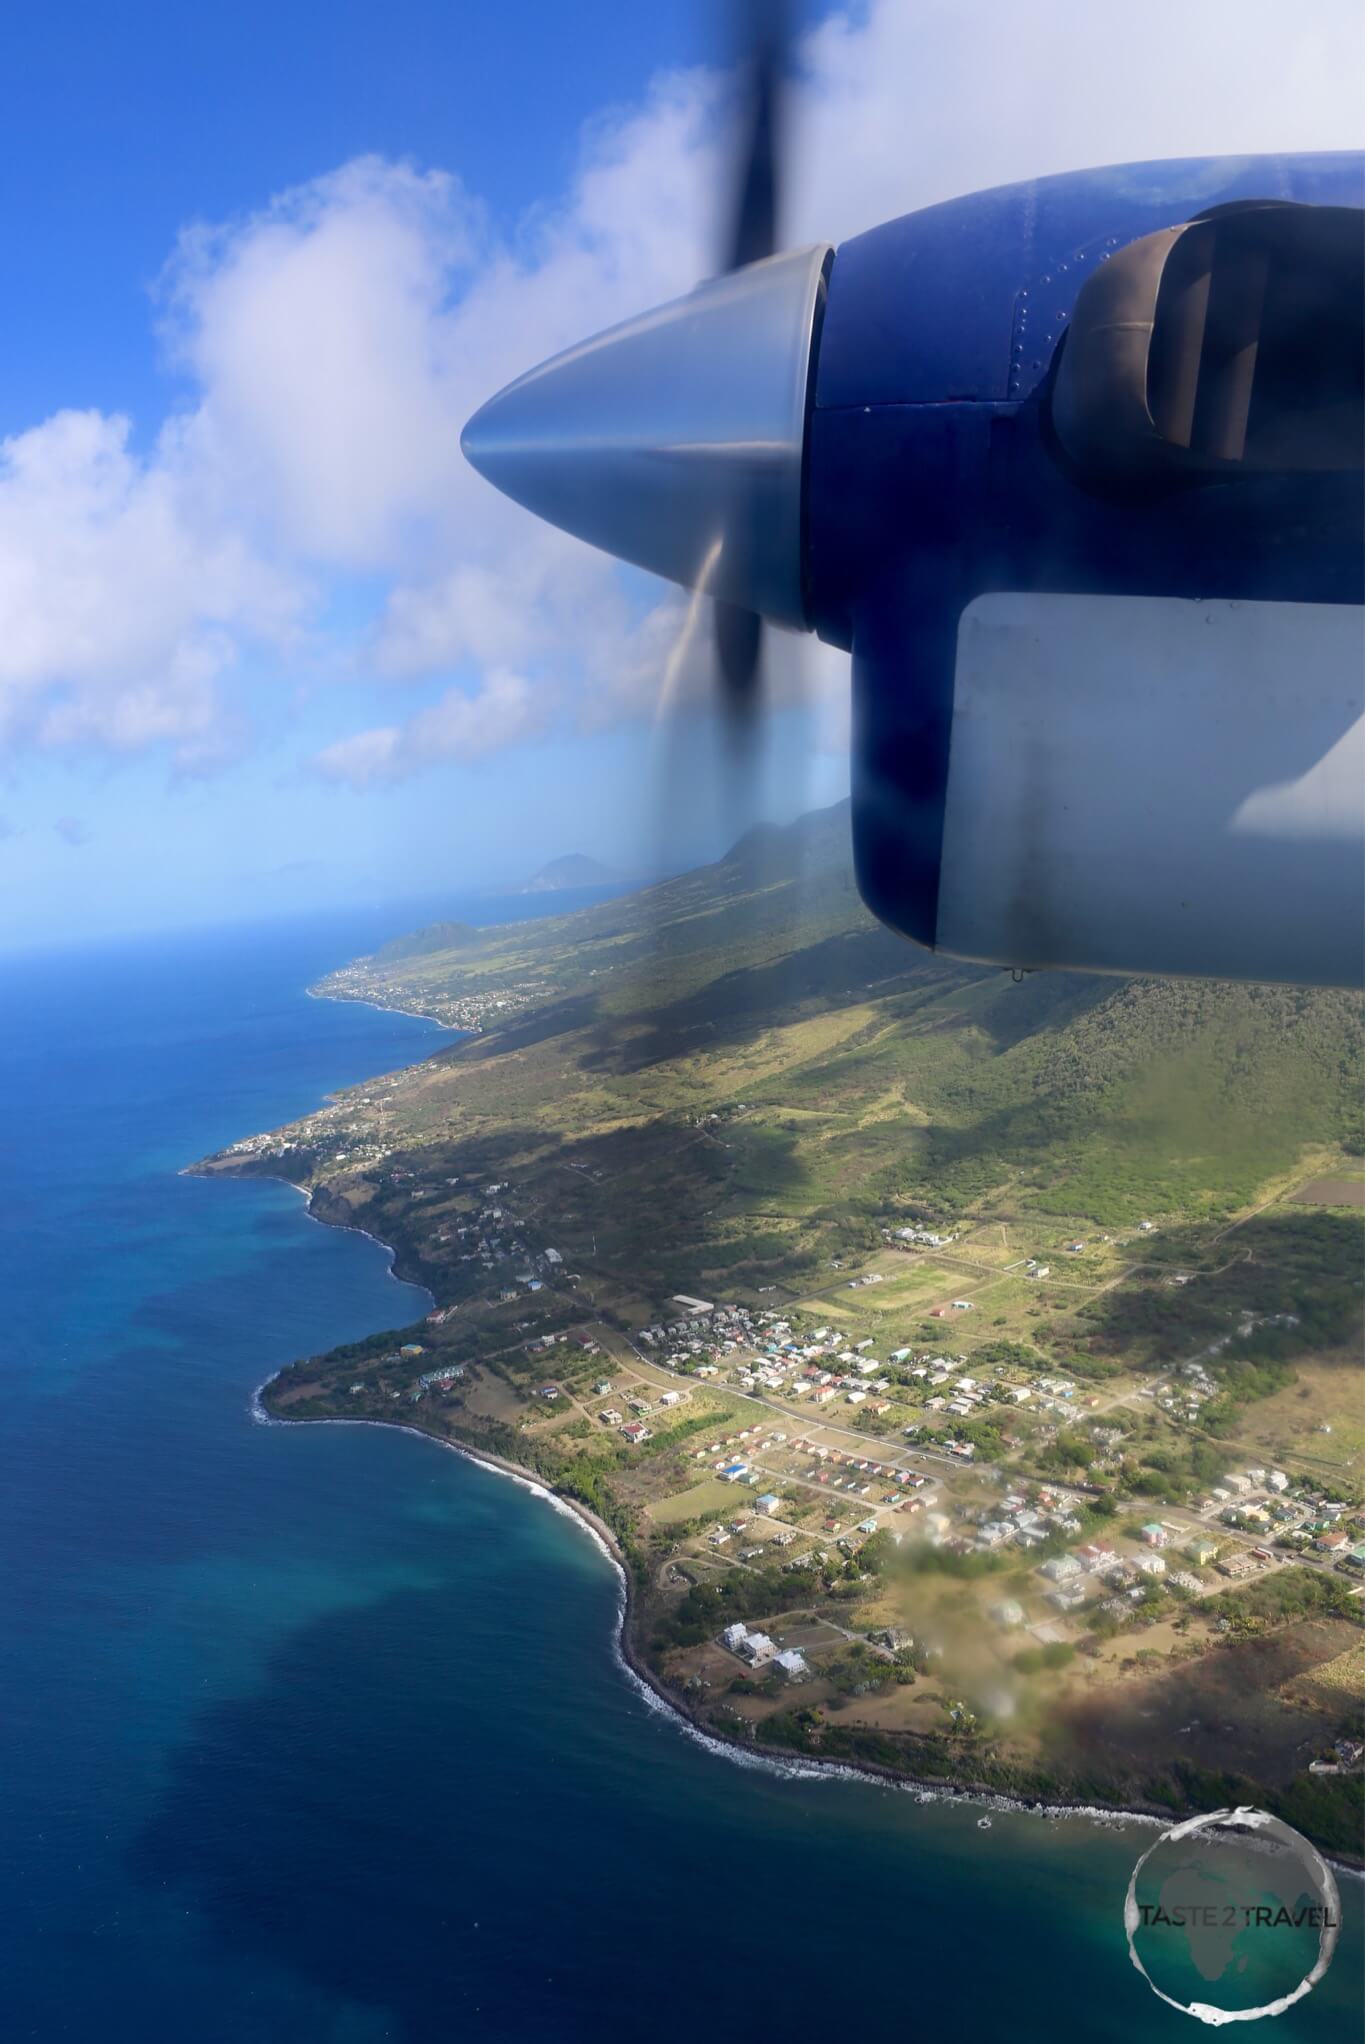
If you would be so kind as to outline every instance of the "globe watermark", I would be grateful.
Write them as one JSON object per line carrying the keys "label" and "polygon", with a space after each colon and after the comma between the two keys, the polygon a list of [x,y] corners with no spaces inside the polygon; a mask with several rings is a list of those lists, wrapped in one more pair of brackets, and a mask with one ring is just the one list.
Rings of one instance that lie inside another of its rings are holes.
{"label": "globe watermark", "polygon": [[1308,1994],[1325,1973],[1335,1950],[1341,1919],[1339,1895],[1331,1869],[1311,1843],[1283,1821],[1255,1808],[1239,1807],[1192,1818],[1165,1831],[1135,1865],[1125,1900],[1124,1917],[1130,1959],[1155,1993],[1166,2003],[1212,2026],[1278,2015]]}

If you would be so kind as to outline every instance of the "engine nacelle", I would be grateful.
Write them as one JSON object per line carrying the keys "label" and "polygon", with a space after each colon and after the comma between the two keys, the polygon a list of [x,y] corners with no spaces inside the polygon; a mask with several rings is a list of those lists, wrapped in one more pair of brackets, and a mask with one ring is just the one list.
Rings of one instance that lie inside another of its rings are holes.
{"label": "engine nacelle", "polygon": [[738,271],[558,357],[508,387],[469,422],[465,452],[490,480],[539,514],[627,560],[851,651],[854,689],[853,828],[859,886],[878,917],[928,947],[1000,964],[1357,985],[1365,972],[1365,643],[1362,639],[1363,158],[1325,155],[1135,165],[1040,180],[926,208],[842,245],[799,250]]}
{"label": "engine nacelle", "polygon": [[1324,156],[1150,165],[1055,178],[952,202],[872,231],[837,251],[822,334],[808,452],[807,582],[813,626],[854,655],[853,825],[859,885],[875,914],[921,943],[957,955],[1015,965],[1358,985],[1365,970],[1365,645],[1362,635],[1362,158]]}

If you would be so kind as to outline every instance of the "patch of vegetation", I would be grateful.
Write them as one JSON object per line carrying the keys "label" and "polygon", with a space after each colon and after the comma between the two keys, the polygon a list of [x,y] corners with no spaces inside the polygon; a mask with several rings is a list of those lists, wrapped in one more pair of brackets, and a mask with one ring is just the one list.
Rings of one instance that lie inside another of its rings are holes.
{"label": "patch of vegetation", "polygon": [[1044,1670],[1054,1670],[1067,1666],[1075,1657],[1075,1649],[1073,1645],[1063,1642],[1049,1642],[1041,1646],[1022,1649],[1013,1656],[1013,1665],[1020,1673],[1031,1674]]}
{"label": "patch of vegetation", "polygon": [[1347,1580],[1314,1568],[1287,1566],[1257,1581],[1219,1593],[1205,1601],[1203,1608],[1211,1618],[1227,1618],[1238,1636],[1294,1619],[1330,1616],[1349,1619],[1358,1626],[1365,1622],[1360,1599],[1353,1596]]}

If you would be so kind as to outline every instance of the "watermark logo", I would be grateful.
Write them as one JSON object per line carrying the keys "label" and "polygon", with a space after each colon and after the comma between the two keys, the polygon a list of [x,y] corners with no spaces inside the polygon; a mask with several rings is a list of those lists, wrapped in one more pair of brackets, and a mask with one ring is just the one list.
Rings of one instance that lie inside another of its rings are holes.
{"label": "watermark logo", "polygon": [[1135,1865],[1123,1913],[1131,1961],[1158,1996],[1169,2005],[1214,2026],[1278,2015],[1306,1996],[1323,1977],[1335,1950],[1341,1919],[1339,1895],[1330,1867],[1310,1842],[1283,1821],[1255,1808],[1239,1807],[1192,1818],[1165,1831]]}

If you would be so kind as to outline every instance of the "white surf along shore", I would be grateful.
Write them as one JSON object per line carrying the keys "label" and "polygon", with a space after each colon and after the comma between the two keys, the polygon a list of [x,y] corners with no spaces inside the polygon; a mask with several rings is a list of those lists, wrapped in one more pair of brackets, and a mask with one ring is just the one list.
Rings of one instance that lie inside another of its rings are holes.
{"label": "white surf along shore", "polygon": [[[1082,1819],[1099,1829],[1121,1831],[1133,1825],[1161,1830],[1167,1820],[1152,1814],[1087,1805],[1039,1803],[989,1791],[923,1783],[890,1771],[880,1772],[845,1762],[761,1753],[724,1738],[695,1722],[656,1682],[629,1651],[627,1629],[630,1611],[630,1583],[627,1569],[611,1530],[590,1509],[554,1491],[536,1476],[500,1458],[401,1421],[333,1417],[296,1422],[266,1412],[261,1397],[276,1373],[254,1388],[249,1407],[253,1423],[280,1428],[326,1426],[391,1429],[428,1442],[515,1484],[573,1524],[588,1538],[616,1575],[617,1596],[611,1646],[619,1670],[647,1707],[709,1753],[734,1765],[790,1781],[812,1782],[849,1781],[907,1794],[922,1804],[959,1804],[976,1810],[1023,1815],[1050,1820]],[[369,1231],[352,1227],[345,1231],[364,1234]]]}
{"label": "white surf along shore", "polygon": [[344,1005],[365,1007],[386,1014],[394,1014],[426,1022],[453,1036],[459,1037],[474,1033],[461,1029],[458,1025],[447,1022],[427,1010],[400,1008],[389,1003],[352,995],[323,993],[311,987],[305,990],[308,998]]}

